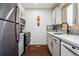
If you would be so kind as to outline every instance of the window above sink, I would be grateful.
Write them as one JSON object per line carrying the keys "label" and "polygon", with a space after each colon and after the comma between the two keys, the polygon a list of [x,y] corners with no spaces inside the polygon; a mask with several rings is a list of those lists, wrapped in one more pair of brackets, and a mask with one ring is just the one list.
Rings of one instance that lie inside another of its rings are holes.
{"label": "window above sink", "polygon": [[72,26],[73,24],[73,4],[70,4],[67,8],[67,22],[69,26]]}

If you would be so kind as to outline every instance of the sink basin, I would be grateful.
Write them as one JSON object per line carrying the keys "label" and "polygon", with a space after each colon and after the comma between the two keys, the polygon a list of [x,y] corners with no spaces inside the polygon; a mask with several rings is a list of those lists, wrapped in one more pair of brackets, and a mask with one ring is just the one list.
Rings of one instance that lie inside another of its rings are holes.
{"label": "sink basin", "polygon": [[74,35],[79,36],[79,34],[69,34],[62,32],[54,32],[55,35]]}
{"label": "sink basin", "polygon": [[54,34],[58,35],[65,34],[63,32],[55,32]]}

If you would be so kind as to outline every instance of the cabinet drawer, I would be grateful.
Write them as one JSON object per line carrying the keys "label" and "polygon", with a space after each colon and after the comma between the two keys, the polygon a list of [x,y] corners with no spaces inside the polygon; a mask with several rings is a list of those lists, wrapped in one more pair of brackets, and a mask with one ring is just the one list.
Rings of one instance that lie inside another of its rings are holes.
{"label": "cabinet drawer", "polygon": [[60,45],[60,39],[59,39],[55,37],[53,37],[53,42],[54,42],[58,45]]}

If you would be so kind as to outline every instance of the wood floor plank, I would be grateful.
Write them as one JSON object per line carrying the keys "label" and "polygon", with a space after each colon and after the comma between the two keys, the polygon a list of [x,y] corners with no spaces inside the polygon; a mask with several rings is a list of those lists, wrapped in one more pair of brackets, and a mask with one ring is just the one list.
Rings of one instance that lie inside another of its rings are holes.
{"label": "wood floor plank", "polygon": [[29,45],[31,46],[27,49],[26,48],[26,52],[22,55],[25,56],[50,56],[50,55],[47,45]]}

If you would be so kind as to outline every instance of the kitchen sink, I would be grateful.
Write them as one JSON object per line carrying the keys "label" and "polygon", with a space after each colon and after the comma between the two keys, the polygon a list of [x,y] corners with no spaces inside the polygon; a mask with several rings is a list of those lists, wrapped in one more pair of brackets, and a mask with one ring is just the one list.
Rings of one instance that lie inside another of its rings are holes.
{"label": "kitchen sink", "polygon": [[69,34],[61,32],[54,32],[55,35],[79,35],[79,34]]}
{"label": "kitchen sink", "polygon": [[65,34],[63,32],[55,32],[54,34],[58,35]]}

